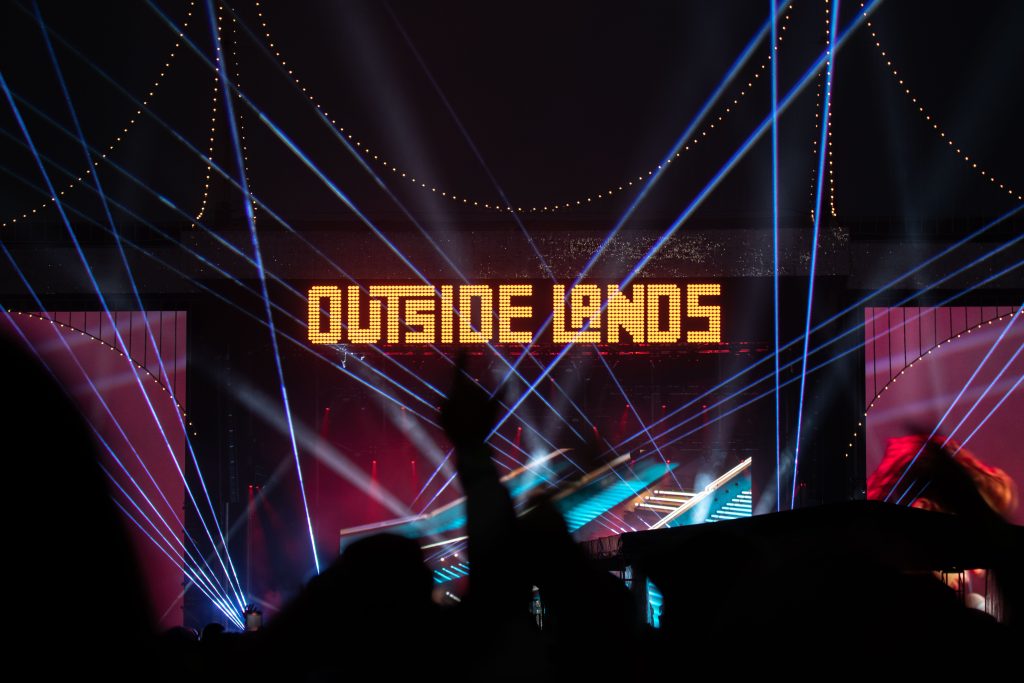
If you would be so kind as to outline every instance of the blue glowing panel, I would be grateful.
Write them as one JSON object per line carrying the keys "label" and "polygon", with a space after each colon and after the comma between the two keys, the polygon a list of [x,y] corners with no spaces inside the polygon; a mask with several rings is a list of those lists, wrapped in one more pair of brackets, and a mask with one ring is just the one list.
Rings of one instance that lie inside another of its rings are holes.
{"label": "blue glowing panel", "polygon": [[635,466],[632,472],[620,472],[621,478],[612,471],[559,502],[558,507],[565,518],[570,532],[574,532],[622,502],[637,495],[676,466],[651,459]]}

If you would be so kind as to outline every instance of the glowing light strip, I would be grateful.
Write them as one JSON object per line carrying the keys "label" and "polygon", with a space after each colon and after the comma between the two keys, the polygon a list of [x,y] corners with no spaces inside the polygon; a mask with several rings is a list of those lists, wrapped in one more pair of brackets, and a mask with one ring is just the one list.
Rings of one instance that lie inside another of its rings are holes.
{"label": "glowing light strip", "polygon": [[836,32],[838,24],[839,0],[833,0],[832,4],[834,20],[830,24],[830,41],[826,51],[828,57],[824,99],[824,106],[821,140],[821,148],[819,152],[817,188],[815,198],[815,210],[812,241],[804,335],[796,431],[795,435],[790,509],[794,509],[799,469],[800,441],[802,433],[807,361],[809,345],[817,257],[821,215],[822,183],[826,156],[827,128],[823,123],[829,119],[835,60],[831,47],[836,44]]}
{"label": "glowing light strip", "polygon": [[705,486],[702,490],[682,503],[669,514],[661,518],[650,527],[652,530],[665,527],[671,522],[709,496],[724,485],[750,467],[752,463],[752,458],[748,458]]}

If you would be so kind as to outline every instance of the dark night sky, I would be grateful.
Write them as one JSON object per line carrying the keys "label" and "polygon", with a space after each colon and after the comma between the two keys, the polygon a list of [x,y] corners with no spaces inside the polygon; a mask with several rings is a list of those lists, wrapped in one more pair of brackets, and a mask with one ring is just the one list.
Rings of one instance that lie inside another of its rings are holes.
{"label": "dark night sky", "polygon": [[[306,87],[346,131],[383,158],[441,190],[489,203],[499,196],[409,46],[414,46],[509,199],[522,207],[576,200],[617,185],[652,168],[673,143],[767,16],[767,2],[390,3],[350,2],[263,3],[264,17],[282,54]],[[963,3],[888,0],[872,17],[880,39],[909,86],[944,130],[991,175],[1020,191],[1024,185],[1020,171],[1024,8],[1020,2]],[[997,215],[1016,205],[943,145],[886,70],[863,27],[838,55],[833,106],[833,157],[840,222],[883,216],[909,220]],[[397,213],[261,48],[240,28],[232,32],[231,11],[224,11],[223,41],[237,54],[241,86],[371,218],[400,222]],[[42,14],[51,27],[134,95],[144,94],[171,47],[173,34],[144,2],[41,3]],[[725,99],[750,91],[698,147],[672,168],[637,219],[661,227],[674,217],[769,111],[768,70],[749,90],[737,79]],[[352,216],[242,105],[252,190],[291,221],[345,225]],[[112,157],[170,200],[193,212],[198,209],[204,174],[202,164],[156,124],[146,120],[133,127]],[[5,4],[0,64],[11,88],[67,127],[71,122],[28,2]],[[811,201],[816,82],[780,121],[782,212],[790,223],[807,224]],[[153,101],[153,110],[204,150],[211,114],[212,74],[183,46]],[[770,218],[770,149],[764,138],[711,197],[694,219],[753,228]],[[134,111],[129,101],[59,44],[56,52],[90,143],[105,148]],[[780,92],[786,92],[823,44],[825,1],[795,0],[782,46]],[[461,226],[514,227],[509,217],[454,204],[391,175],[387,178],[409,207],[430,220]],[[6,219],[39,204],[40,196],[11,174],[38,186],[42,179],[25,149],[2,137],[4,179],[0,191],[0,214]],[[528,223],[556,229],[563,224],[606,229],[629,195],[618,195],[591,206],[546,217],[528,214]],[[85,168],[80,147],[23,107],[30,131],[42,151],[79,173]],[[174,214],[112,170],[103,175],[106,191],[157,221],[176,221]],[[209,54],[213,44],[203,1],[187,33]],[[261,29],[253,2],[236,0],[232,6],[245,26]],[[231,153],[221,116],[214,159],[224,163]],[[24,241],[35,223],[57,220],[50,209],[11,233]],[[182,22],[187,2],[158,2],[173,22]],[[239,197],[215,182],[214,197],[240,212]],[[768,46],[763,42],[740,77],[745,82],[763,60]],[[21,139],[7,104],[0,113],[0,127]],[[68,199],[95,212],[89,191],[76,190]],[[859,3],[842,2],[842,26],[850,21]]]}

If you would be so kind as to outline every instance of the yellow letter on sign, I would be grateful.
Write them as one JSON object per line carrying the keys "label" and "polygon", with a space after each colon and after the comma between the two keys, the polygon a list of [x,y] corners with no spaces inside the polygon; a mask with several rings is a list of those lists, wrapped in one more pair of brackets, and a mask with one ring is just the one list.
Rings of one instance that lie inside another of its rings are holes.
{"label": "yellow letter on sign", "polygon": [[359,314],[360,287],[350,285],[347,289],[348,295],[348,310],[347,319],[349,340],[353,343],[375,343],[379,341],[381,329],[381,302],[371,298],[368,303],[369,309],[368,322],[366,327],[360,327]]}
{"label": "yellow letter on sign", "polygon": [[[647,304],[647,338],[649,343],[672,343],[678,341],[681,335],[681,293],[677,285],[667,284],[651,284],[646,286],[648,291]],[[668,307],[667,329],[661,329],[660,298],[668,298]]]}
{"label": "yellow letter on sign", "polygon": [[619,343],[619,327],[628,333],[634,343],[645,343],[645,325],[644,308],[645,286],[641,284],[633,284],[632,289],[633,299],[629,299],[619,290],[618,285],[608,285],[607,328],[607,342],[612,343]]}
{"label": "yellow letter on sign", "polygon": [[435,317],[434,313],[436,299],[407,299],[405,321],[409,327],[420,327],[419,331],[408,330],[405,335],[405,342],[411,344],[432,344],[435,340]]}
{"label": "yellow letter on sign", "polygon": [[[310,289],[308,297],[308,335],[311,342],[315,344],[336,344],[340,342],[342,337],[342,292],[337,286],[315,286]],[[323,332],[321,325],[321,301],[325,298],[329,299],[328,314],[328,332]]]}
{"label": "yellow letter on sign", "polygon": [[[493,295],[489,285],[460,285],[459,290],[459,342],[464,343],[486,343],[490,341],[493,333]],[[472,330],[472,299],[479,299],[481,308],[481,320],[479,331]]]}
{"label": "yellow letter on sign", "polygon": [[521,296],[530,296],[533,292],[533,286],[529,284],[506,285],[499,285],[499,343],[517,343],[530,344],[533,340],[533,333],[529,331],[511,331],[512,318],[532,318],[532,306],[513,306],[511,302],[512,297]]}
{"label": "yellow letter on sign", "polygon": [[704,331],[687,331],[687,341],[693,343],[716,343],[721,341],[721,306],[703,306],[699,304],[699,296],[721,295],[721,286],[717,283],[709,284],[693,284],[687,286],[687,317],[694,318],[708,318],[708,329]]}

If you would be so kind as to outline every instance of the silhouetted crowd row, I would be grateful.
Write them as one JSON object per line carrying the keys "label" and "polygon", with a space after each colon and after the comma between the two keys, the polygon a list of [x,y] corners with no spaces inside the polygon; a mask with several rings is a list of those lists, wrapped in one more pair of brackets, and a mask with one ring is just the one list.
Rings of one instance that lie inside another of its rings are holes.
{"label": "silhouetted crowd row", "polygon": [[[634,567],[635,577],[649,577],[664,597],[659,629],[647,625],[646,608],[620,578],[597,566],[575,543],[559,513],[542,493],[518,517],[484,442],[496,418],[496,402],[459,367],[441,421],[455,449],[457,473],[466,497],[469,586],[460,604],[440,606],[433,599],[433,575],[416,540],[381,534],[354,542],[261,631],[239,634],[208,626],[199,637],[181,628],[154,636],[135,563],[97,469],[86,428],[70,402],[43,371],[11,349],[4,367],[9,379],[30,395],[4,407],[12,482],[31,482],[30,501],[5,496],[15,552],[9,555],[9,619],[17,623],[22,643],[7,661],[12,673],[45,679],[89,676],[147,681],[517,680],[677,680],[708,675],[729,679],[769,676],[806,678],[951,673],[961,666],[1018,676],[1021,668],[1018,599],[1020,557],[997,514],[989,514],[954,461],[936,464],[930,474],[983,529],[1003,598],[1004,625],[981,611],[965,607],[956,592],[929,572],[908,573],[864,557],[840,556],[831,551],[780,552],[769,544],[722,532],[678,547],[652,565]],[[543,629],[529,610],[536,588],[544,605]],[[20,445],[20,435],[47,435],[45,446]]]}

